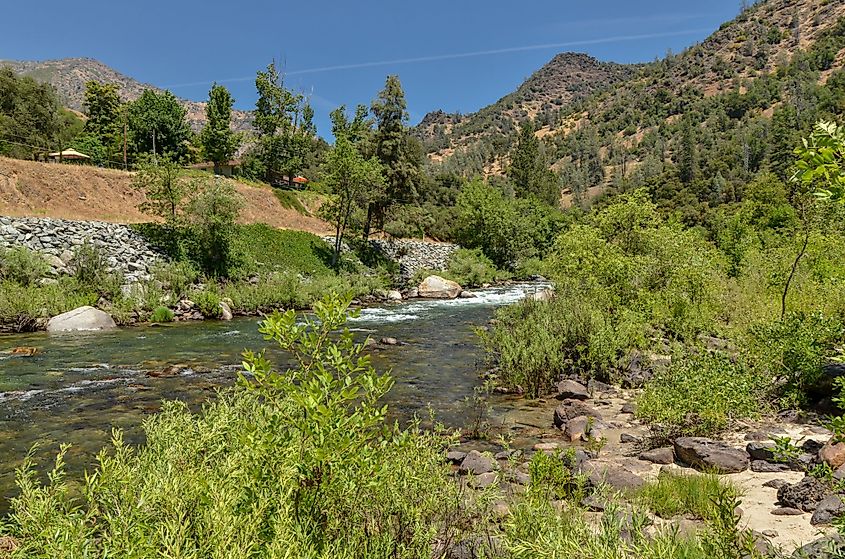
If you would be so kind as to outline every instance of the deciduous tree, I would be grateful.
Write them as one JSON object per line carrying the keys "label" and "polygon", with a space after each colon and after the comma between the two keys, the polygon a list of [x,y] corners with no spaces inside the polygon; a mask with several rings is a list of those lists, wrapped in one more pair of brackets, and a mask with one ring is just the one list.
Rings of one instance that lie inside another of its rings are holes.
{"label": "deciduous tree", "polygon": [[231,113],[234,100],[226,87],[215,83],[209,93],[209,98],[206,108],[206,123],[200,135],[200,140],[204,157],[214,163],[214,170],[216,174],[220,172],[220,166],[231,159],[237,151],[240,141],[240,136],[231,130]]}

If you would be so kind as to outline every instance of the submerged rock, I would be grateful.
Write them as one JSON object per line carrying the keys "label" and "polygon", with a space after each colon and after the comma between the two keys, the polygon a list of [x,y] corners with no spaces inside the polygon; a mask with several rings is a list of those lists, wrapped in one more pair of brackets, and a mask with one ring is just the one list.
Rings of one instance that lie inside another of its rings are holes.
{"label": "submerged rock", "polygon": [[458,297],[462,291],[461,286],[456,282],[434,275],[425,278],[420,284],[417,289],[419,297],[425,298],[446,299],[454,299]]}
{"label": "submerged rock", "polygon": [[56,316],[49,320],[46,328],[48,332],[91,331],[109,330],[117,328],[115,323],[111,316],[100,310],[90,306],[84,306]]}

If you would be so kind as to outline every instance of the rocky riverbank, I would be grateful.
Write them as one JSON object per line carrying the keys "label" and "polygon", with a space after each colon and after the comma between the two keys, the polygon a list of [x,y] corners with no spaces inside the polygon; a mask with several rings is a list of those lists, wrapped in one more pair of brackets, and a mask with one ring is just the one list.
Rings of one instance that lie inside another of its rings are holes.
{"label": "rocky riverbank", "polygon": [[[621,501],[636,505],[636,490],[668,473],[695,475],[714,474],[740,491],[739,526],[753,532],[759,550],[772,554],[783,553],[804,557],[797,549],[807,545],[808,558],[839,557],[818,551],[835,532],[830,523],[845,511],[844,490],[840,480],[845,479],[845,445],[831,441],[831,433],[812,417],[795,414],[767,421],[742,423],[718,439],[682,436],[667,444],[654,439],[649,428],[635,417],[637,389],[621,389],[599,382],[567,379],[559,383],[555,397],[537,401],[509,398],[495,402],[494,409],[507,410],[496,414],[496,423],[501,422],[501,434],[511,443],[505,447],[467,439],[447,455],[456,475],[468,486],[478,489],[498,487],[502,494],[495,506],[504,518],[515,495],[521,494],[530,482],[529,463],[534,453],[542,452],[569,462],[572,471],[586,479],[588,495],[582,504],[600,518],[609,494],[621,496]],[[672,526],[682,534],[705,529],[704,521],[684,515],[668,519],[649,512],[646,518],[652,532]],[[784,451],[787,438],[792,444]]]}

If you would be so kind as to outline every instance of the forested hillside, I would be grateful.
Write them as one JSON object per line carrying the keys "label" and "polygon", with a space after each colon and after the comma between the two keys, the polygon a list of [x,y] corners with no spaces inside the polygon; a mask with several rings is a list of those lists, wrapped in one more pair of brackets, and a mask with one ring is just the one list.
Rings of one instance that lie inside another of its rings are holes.
{"label": "forested hillside", "polygon": [[[683,208],[691,221],[700,218],[706,207],[739,199],[742,183],[766,165],[784,179],[793,147],[818,118],[840,115],[845,109],[845,72],[841,70],[845,54],[845,3],[822,0],[805,1],[769,0],[749,7],[702,43],[638,68],[613,67],[615,77],[631,76],[614,82],[594,73],[594,78],[613,85],[587,96],[546,95],[539,101],[525,97],[524,90],[561,91],[549,81],[554,69],[572,58],[559,55],[515,92],[492,106],[468,116],[429,115],[417,129],[431,160],[446,170],[459,172],[467,176],[505,174],[520,124],[531,120],[542,143],[547,165],[557,173],[564,194],[581,201],[609,186],[621,190],[654,183],[663,185],[658,197],[670,205]],[[578,84],[578,73],[567,73],[570,84]]]}

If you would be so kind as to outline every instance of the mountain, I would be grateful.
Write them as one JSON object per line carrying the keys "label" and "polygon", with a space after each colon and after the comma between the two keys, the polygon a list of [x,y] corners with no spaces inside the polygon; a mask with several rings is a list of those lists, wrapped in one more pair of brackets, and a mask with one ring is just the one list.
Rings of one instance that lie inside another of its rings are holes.
{"label": "mountain", "polygon": [[[87,81],[118,84],[119,93],[124,101],[131,101],[138,98],[146,88],[162,92],[161,88],[140,82],[119,72],[97,60],[89,58],[65,58],[65,59],[42,61],[24,61],[0,60],[0,66],[10,66],[16,73],[29,76],[39,81],[50,83],[56,90],[67,107],[77,111],[83,111],[85,87]],[[182,104],[186,108],[188,121],[194,131],[199,131],[205,123],[205,103],[181,99]],[[232,110],[232,128],[237,131],[251,130],[252,115],[247,111]]]}
{"label": "mountain", "polygon": [[[581,157],[572,150],[585,145],[599,154],[608,183],[618,162],[612,159],[623,150],[630,160],[622,163],[623,171],[635,167],[654,145],[654,134],[659,132],[671,156],[673,132],[683,117],[692,115],[705,134],[714,132],[707,122],[710,110],[725,110],[730,118],[746,119],[756,115],[769,116],[788,99],[804,114],[799,97],[812,96],[812,84],[823,85],[845,63],[845,50],[839,47],[845,27],[845,2],[839,0],[765,0],[756,2],[701,43],[652,63],[627,66],[597,61],[587,56],[569,53],[556,56],[517,89],[494,104],[468,115],[447,114],[439,111],[428,114],[415,129],[431,160],[453,169],[468,169],[470,173],[500,174],[504,168],[519,124],[530,118],[547,147],[553,169],[560,170]],[[795,90],[798,81],[807,92]]]}
{"label": "mountain", "polygon": [[639,66],[603,62],[583,53],[563,53],[557,55],[548,63],[528,78],[516,91],[505,96],[495,103],[469,115],[449,114],[439,111],[427,114],[416,128],[416,134],[429,148],[429,154],[434,159],[448,158],[456,149],[472,147],[485,140],[497,145],[502,137],[513,133],[521,122],[528,118],[533,120],[558,111],[561,107],[586,98],[592,94],[608,88],[633,76]]}

